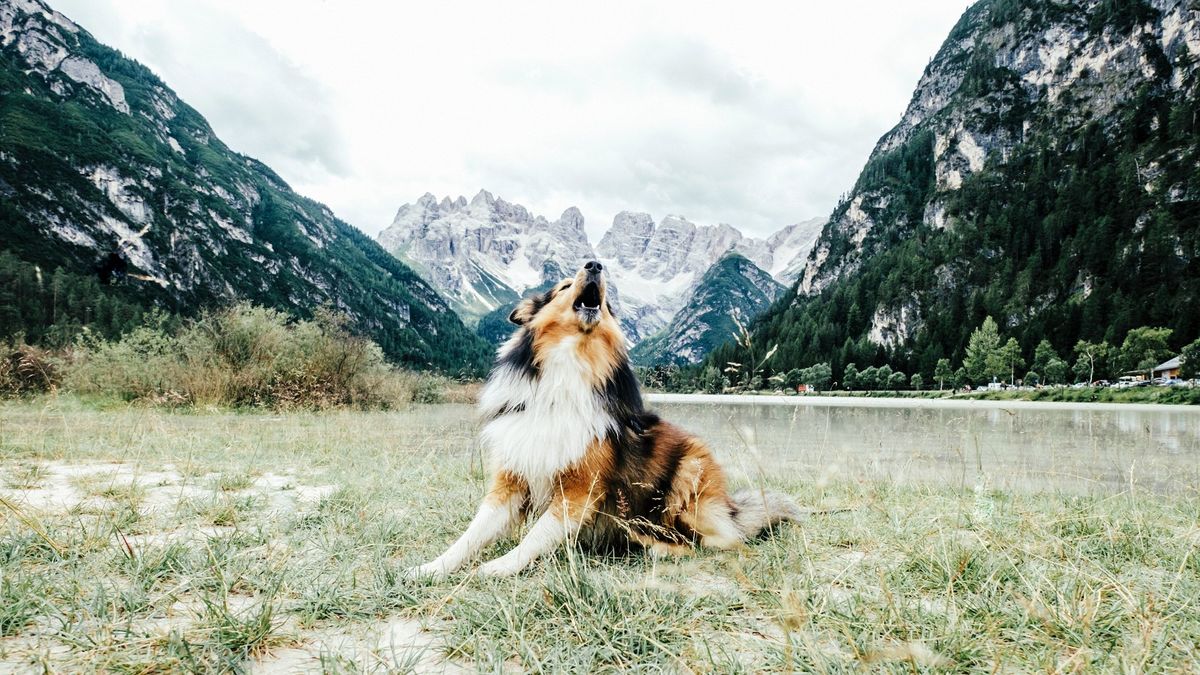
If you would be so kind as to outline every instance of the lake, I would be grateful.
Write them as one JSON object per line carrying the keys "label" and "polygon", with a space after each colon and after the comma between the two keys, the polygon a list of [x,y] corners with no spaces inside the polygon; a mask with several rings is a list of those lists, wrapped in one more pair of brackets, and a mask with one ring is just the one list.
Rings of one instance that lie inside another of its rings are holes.
{"label": "lake", "polygon": [[703,436],[733,470],[749,476],[783,471],[809,473],[815,481],[861,479],[1007,489],[1113,493],[1132,489],[1168,494],[1195,493],[1200,485],[1200,408],[1119,404],[1111,405],[897,399],[797,397],[722,397],[650,394],[650,404],[666,418]]}

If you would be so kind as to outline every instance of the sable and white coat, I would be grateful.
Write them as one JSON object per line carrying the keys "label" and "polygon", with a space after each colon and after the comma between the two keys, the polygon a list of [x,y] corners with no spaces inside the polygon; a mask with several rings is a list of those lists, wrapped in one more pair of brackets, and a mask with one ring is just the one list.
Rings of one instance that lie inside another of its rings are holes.
{"label": "sable and white coat", "polygon": [[566,540],[581,537],[592,545],[644,547],[655,553],[684,553],[693,543],[722,548],[737,546],[772,522],[799,517],[800,511],[786,496],[758,491],[727,492],[723,473],[703,442],[644,409],[639,387],[628,361],[624,339],[607,301],[601,264],[590,261],[573,279],[565,280],[546,293],[525,299],[509,317],[518,330],[498,351],[496,364],[480,396],[479,411],[484,422],[481,437],[493,474],[491,489],[464,534],[435,560],[414,570],[419,575],[441,575],[453,572],[532,515],[534,522],[516,548],[479,568],[483,574],[512,575]]}

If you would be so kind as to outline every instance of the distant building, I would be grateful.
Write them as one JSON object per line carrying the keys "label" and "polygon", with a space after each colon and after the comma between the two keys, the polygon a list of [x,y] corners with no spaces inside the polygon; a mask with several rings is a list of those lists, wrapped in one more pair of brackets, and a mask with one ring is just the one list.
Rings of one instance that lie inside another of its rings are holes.
{"label": "distant building", "polygon": [[1165,378],[1169,379],[1178,378],[1180,374],[1181,366],[1180,357],[1177,356],[1155,367],[1153,373],[1153,378]]}

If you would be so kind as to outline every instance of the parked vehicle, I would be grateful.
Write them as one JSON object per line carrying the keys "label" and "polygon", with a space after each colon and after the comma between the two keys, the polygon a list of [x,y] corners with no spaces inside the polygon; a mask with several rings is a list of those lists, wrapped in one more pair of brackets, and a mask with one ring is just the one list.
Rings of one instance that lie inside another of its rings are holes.
{"label": "parked vehicle", "polygon": [[1149,382],[1132,376],[1123,376],[1112,386],[1119,389],[1130,388],[1149,385]]}

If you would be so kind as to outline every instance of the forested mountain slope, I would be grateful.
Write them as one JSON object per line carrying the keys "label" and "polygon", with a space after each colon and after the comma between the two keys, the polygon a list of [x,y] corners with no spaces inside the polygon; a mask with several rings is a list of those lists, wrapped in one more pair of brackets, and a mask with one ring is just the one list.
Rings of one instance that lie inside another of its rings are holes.
{"label": "forested mountain slope", "polygon": [[[851,192],[836,209],[809,257],[801,280],[755,324],[753,344],[758,355],[779,346],[768,368],[776,372],[820,362],[832,363],[837,380],[846,363],[884,364],[930,377],[939,358],[961,359],[970,333],[990,314],[1029,356],[1043,337],[1064,354],[1080,339],[1119,341],[1129,329],[1145,324],[1172,328],[1178,345],[1200,336],[1200,79],[1200,5],[1192,0],[980,0],[965,13],[923,75],[902,121],[881,139]],[[710,357],[712,366],[746,359],[746,351],[730,345]]]}
{"label": "forested mountain slope", "polygon": [[784,289],[771,275],[740,254],[730,251],[706,272],[683,306],[662,331],[638,343],[631,352],[631,359],[638,365],[685,365],[697,363],[718,346],[733,340],[738,331],[738,324],[748,325],[754,317],[769,307]]}
{"label": "forested mountain slope", "polygon": [[305,317],[324,304],[348,314],[353,329],[371,336],[394,360],[414,366],[476,371],[485,366],[491,350],[460,322],[431,286],[362,233],[335,217],[326,207],[296,194],[270,168],[223,145],[203,118],[146,68],[97,42],[85,30],[37,0],[0,0],[0,255],[0,275],[4,275],[0,337],[15,334],[68,336],[82,324],[94,324],[103,332],[115,331],[152,305],[185,315],[240,298]]}

